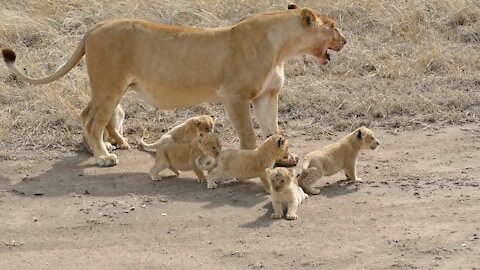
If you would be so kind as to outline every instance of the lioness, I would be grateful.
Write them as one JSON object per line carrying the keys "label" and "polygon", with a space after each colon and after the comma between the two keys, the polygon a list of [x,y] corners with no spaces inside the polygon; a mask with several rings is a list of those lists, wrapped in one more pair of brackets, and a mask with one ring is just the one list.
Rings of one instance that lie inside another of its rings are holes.
{"label": "lioness", "polygon": [[297,215],[296,213],[299,205],[308,198],[308,195],[304,193],[303,189],[297,185],[297,183],[294,178],[294,174],[293,170],[284,168],[277,168],[279,167],[273,169],[267,168],[266,171],[268,179],[272,186],[272,191],[271,196],[274,212],[270,217],[277,219],[283,217],[285,207],[287,210],[286,219],[291,220],[297,219]]}
{"label": "lioness", "polygon": [[183,143],[167,143],[157,147],[156,152],[155,164],[150,171],[150,176],[152,180],[161,180],[159,173],[165,169],[169,169],[177,176],[179,175],[179,171],[189,171],[193,170],[196,175],[199,182],[205,182],[206,178],[201,168],[197,167],[198,160],[208,157],[215,159],[217,158],[221,150],[221,143],[218,135],[212,132],[207,132],[209,133],[201,134],[189,144]]}
{"label": "lioness", "polygon": [[102,139],[103,133],[117,105],[129,87],[134,90],[147,101],[160,109],[171,109],[189,106],[205,102],[221,102],[240,138],[241,148],[254,150],[256,142],[250,114],[250,103],[264,136],[278,132],[278,94],[284,82],[284,63],[290,58],[307,54],[315,56],[322,65],[330,61],[328,50],[340,51],[346,42],[334,20],[312,9],[292,6],[291,10],[251,15],[230,27],[206,29],[159,24],[146,21],[129,19],[104,21],[93,26],[85,35],[71,58],[52,75],[41,79],[28,78],[15,67],[15,52],[10,49],[2,49],[2,54],[9,70],[22,80],[34,84],[44,84],[59,79],[72,69],[85,54],[92,93],[90,102],[85,112],[88,116],[84,128],[84,133],[99,166],[111,166],[118,163],[117,155],[108,152]]}
{"label": "lioness", "polygon": [[255,149],[251,150],[239,149],[231,149],[222,151],[217,159],[217,166],[210,171],[207,178],[207,189],[213,189],[217,187],[216,181],[231,178],[231,179],[244,180],[257,177],[261,179],[263,185],[266,192],[270,193],[271,187],[267,177],[265,169],[267,168],[271,168],[276,160],[285,156],[288,155],[288,142],[283,135],[275,134],[268,138]]}
{"label": "lioness", "polygon": [[184,122],[176,126],[171,130],[162,136],[157,142],[150,144],[145,143],[142,138],[139,142],[139,146],[147,150],[156,148],[161,145],[172,142],[183,143],[189,144],[200,135],[209,132],[213,132],[214,128],[214,117],[210,115],[201,115],[199,116],[191,117]]}
{"label": "lioness", "polygon": [[375,138],[373,132],[369,129],[365,127],[360,127],[337,142],[329,145],[319,150],[308,153],[305,157],[301,174],[298,179],[299,186],[303,188],[308,194],[319,194],[320,190],[311,186],[314,183],[321,177],[333,175],[342,170],[345,172],[348,180],[361,181],[361,179],[357,177],[356,170],[356,164],[359,151],[363,149],[375,149],[379,146],[379,142]]}

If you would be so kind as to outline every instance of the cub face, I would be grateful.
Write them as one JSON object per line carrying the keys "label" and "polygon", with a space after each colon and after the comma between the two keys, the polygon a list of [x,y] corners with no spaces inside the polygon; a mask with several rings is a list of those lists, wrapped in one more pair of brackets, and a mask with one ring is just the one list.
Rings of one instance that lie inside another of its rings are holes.
{"label": "cub face", "polygon": [[283,135],[279,134],[274,134],[267,138],[266,144],[267,143],[271,145],[270,149],[274,152],[277,159],[284,158],[288,158],[288,142],[286,138]]}
{"label": "cub face", "polygon": [[294,172],[292,170],[281,167],[276,167],[278,168],[271,169],[267,168],[266,171],[267,175],[272,187],[273,191],[277,192],[281,192],[288,188],[291,185],[293,177]]}
{"label": "cub face", "polygon": [[220,153],[222,149],[221,142],[219,136],[215,133],[211,132],[207,132],[199,135],[198,141],[198,145],[201,151],[205,154],[213,158],[217,158]]}
{"label": "cub face", "polygon": [[364,149],[371,149],[373,150],[377,148],[380,144],[378,140],[375,137],[374,133],[369,129],[363,126],[361,127],[355,131],[356,133],[356,137],[361,148]]}
{"label": "cub face", "polygon": [[199,134],[203,134],[214,131],[215,120],[213,115],[200,115],[202,116],[193,117],[191,120],[193,125]]}

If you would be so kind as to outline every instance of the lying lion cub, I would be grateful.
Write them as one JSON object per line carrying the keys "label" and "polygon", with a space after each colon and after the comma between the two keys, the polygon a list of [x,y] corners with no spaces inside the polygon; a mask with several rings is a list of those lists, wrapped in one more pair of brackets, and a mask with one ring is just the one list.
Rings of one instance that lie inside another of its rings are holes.
{"label": "lying lion cub", "polygon": [[188,119],[183,123],[176,126],[171,130],[162,136],[157,142],[150,144],[145,143],[142,138],[139,142],[139,145],[146,150],[151,150],[155,149],[159,146],[171,142],[190,144],[199,134],[204,134],[208,132],[213,132],[214,128],[215,121],[213,116],[209,115],[200,115]]}
{"label": "lying lion cub", "polygon": [[261,143],[257,148],[252,150],[238,149],[232,149],[224,151],[219,156],[217,165],[209,174],[207,180],[207,189],[213,189],[217,187],[216,181],[231,178],[236,178],[239,180],[243,180],[258,177],[260,178],[267,193],[270,193],[271,188],[265,170],[267,168],[271,168],[276,160],[285,157],[288,153],[288,143],[284,136],[279,134],[274,134]]}
{"label": "lying lion cub", "polygon": [[268,168],[266,170],[267,175],[270,182],[272,186],[272,205],[275,212],[270,216],[273,218],[278,219],[283,217],[283,213],[285,206],[287,209],[286,219],[291,220],[297,219],[297,209],[300,204],[308,198],[308,195],[304,193],[303,189],[299,187],[293,177],[294,171],[279,167],[272,170]]}
{"label": "lying lion cub", "polygon": [[193,170],[196,175],[199,182],[205,182],[206,178],[202,170],[197,165],[199,159],[203,159],[207,156],[213,159],[217,158],[221,150],[221,143],[218,135],[212,132],[207,132],[209,133],[201,134],[189,144],[181,143],[169,143],[158,146],[156,152],[155,165],[150,169],[150,178],[155,181],[161,179],[159,173],[165,169],[169,169],[177,176],[179,176],[179,171],[189,171]]}
{"label": "lying lion cub", "polygon": [[330,176],[342,170],[345,172],[348,180],[361,181],[361,179],[356,176],[356,162],[360,150],[365,149],[376,149],[380,143],[375,138],[373,132],[369,129],[365,127],[361,127],[346,136],[339,141],[329,145],[319,150],[309,153],[305,156],[305,160],[303,164],[303,170],[298,179],[299,186],[303,188],[308,194],[319,194],[320,190],[311,186],[318,179],[324,176]]}

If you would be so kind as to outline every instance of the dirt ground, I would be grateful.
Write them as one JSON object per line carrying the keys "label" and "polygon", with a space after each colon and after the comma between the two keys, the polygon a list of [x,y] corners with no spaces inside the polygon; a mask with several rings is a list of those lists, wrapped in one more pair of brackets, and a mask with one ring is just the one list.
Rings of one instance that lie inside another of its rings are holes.
{"label": "dirt ground", "polygon": [[[299,220],[271,220],[271,203],[257,180],[247,183],[228,182],[211,191],[206,189],[206,184],[198,184],[191,173],[184,173],[180,179],[170,178],[157,182],[151,181],[146,174],[154,160],[147,154],[138,150],[116,151],[120,159],[119,166],[98,169],[89,154],[82,152],[4,152],[0,158],[0,264],[2,269],[274,269],[480,269],[480,126],[467,125],[398,132],[376,130],[377,136],[381,143],[379,151],[363,152],[359,158],[358,171],[363,183],[346,183],[341,173],[318,182],[323,187],[320,195],[310,197],[299,209]],[[301,155],[340,138],[344,133],[317,141],[298,137],[290,138],[293,151]]]}

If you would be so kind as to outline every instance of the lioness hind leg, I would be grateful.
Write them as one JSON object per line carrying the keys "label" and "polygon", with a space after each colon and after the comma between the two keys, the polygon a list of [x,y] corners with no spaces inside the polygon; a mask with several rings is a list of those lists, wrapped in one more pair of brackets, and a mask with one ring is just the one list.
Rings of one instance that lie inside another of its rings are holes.
{"label": "lioness hind leg", "polygon": [[112,123],[112,121],[111,121],[107,124],[106,129],[107,133],[108,131],[109,136],[118,149],[129,149],[130,147],[129,145],[116,128]]}

